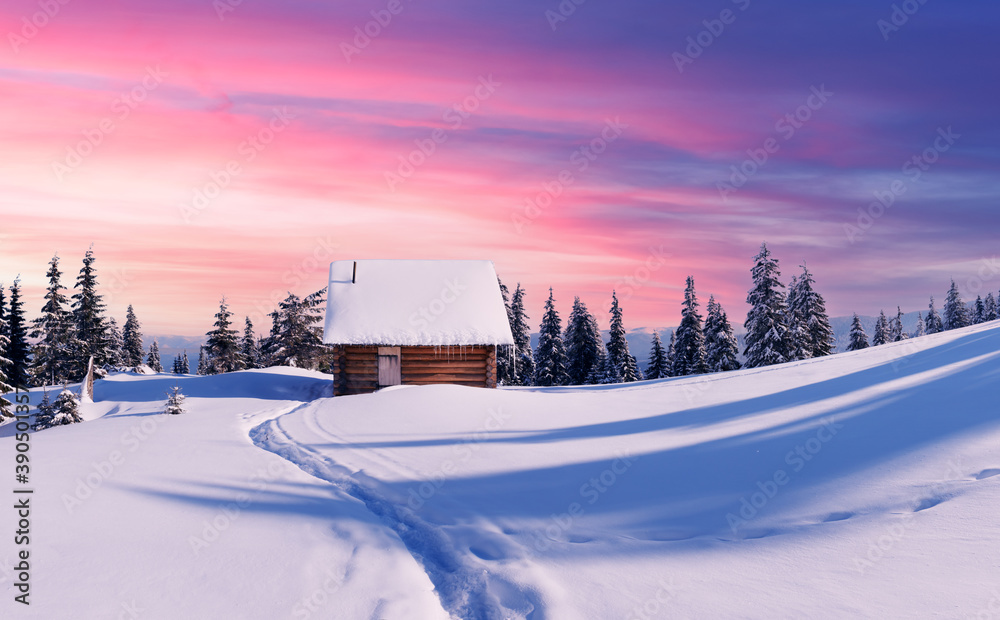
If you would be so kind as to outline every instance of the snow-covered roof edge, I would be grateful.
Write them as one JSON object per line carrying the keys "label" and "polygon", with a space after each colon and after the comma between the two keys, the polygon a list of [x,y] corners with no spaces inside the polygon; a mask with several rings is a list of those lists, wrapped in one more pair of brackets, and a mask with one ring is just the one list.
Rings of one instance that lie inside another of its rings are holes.
{"label": "snow-covered roof edge", "polygon": [[324,342],[330,344],[402,346],[446,346],[509,345],[514,343],[493,263],[488,260],[370,260],[338,260],[331,264],[326,317],[324,329]]}

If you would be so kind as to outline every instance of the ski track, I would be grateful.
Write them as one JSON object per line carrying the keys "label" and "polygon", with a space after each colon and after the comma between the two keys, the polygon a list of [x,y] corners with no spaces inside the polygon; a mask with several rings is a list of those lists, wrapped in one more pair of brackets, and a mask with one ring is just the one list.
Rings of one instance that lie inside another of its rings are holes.
{"label": "ski track", "polygon": [[[458,549],[440,528],[422,519],[407,507],[393,503],[353,477],[347,469],[305,445],[294,442],[281,426],[281,418],[307,407],[312,403],[304,403],[281,415],[267,420],[250,430],[250,440],[258,447],[286,459],[307,473],[334,486],[359,501],[397,535],[434,585],[443,608],[454,617],[466,620],[509,620],[513,618],[544,620],[544,612],[537,594],[489,572],[485,567],[476,564]],[[316,425],[311,416],[306,416],[310,426]],[[330,434],[317,427],[315,431]],[[515,613],[512,608],[525,611]]]}

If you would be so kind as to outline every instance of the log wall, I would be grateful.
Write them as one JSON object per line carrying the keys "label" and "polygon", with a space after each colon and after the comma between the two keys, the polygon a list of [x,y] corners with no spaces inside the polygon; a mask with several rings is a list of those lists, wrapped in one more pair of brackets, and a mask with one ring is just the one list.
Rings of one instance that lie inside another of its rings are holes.
{"label": "log wall", "polygon": [[377,390],[377,357],[378,347],[368,346],[339,345],[335,347],[334,362],[334,396],[342,395],[368,393]]}
{"label": "log wall", "polygon": [[[405,347],[401,348],[401,379],[403,385],[455,384],[476,387],[496,387],[496,346],[439,347],[425,346]],[[334,349],[333,371],[334,375],[334,395],[368,393],[378,389],[378,346],[336,345]]]}

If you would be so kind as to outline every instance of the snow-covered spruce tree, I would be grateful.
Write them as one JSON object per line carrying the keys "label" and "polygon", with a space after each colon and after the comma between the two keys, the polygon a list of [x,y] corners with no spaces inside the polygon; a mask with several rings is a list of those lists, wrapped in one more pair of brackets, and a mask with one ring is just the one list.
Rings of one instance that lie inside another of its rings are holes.
{"label": "snow-covered spruce tree", "polygon": [[55,408],[50,398],[48,389],[43,389],[43,395],[41,400],[36,407],[36,412],[33,425],[33,430],[41,430],[52,426],[52,422],[55,416]]}
{"label": "snow-covered spruce tree", "polygon": [[127,368],[134,369],[140,366],[143,362],[144,353],[142,340],[141,325],[137,318],[132,305],[129,305],[127,309],[126,321],[124,325],[122,334],[123,342],[122,355],[123,363]]}
{"label": "snow-covered spruce tree", "polygon": [[529,317],[526,313],[524,302],[525,291],[518,282],[511,300],[512,332],[515,341],[513,385],[531,385],[534,377],[535,368],[530,336],[530,327],[528,323]]}
{"label": "snow-covered spruce tree", "polygon": [[610,362],[615,366],[622,382],[631,382],[642,380],[643,376],[634,357],[630,353],[623,321],[623,312],[618,301],[615,290],[612,297],[609,341],[607,345],[607,352]]}
{"label": "snow-covered spruce tree", "polygon": [[814,290],[815,279],[805,264],[801,265],[803,272],[798,278],[794,279],[789,303],[793,314],[804,329],[804,333],[800,332],[800,339],[804,341],[801,348],[808,353],[807,357],[818,357],[830,355],[834,351],[835,337],[826,309],[824,297]]}
{"label": "snow-covered spruce tree", "polygon": [[854,351],[864,349],[869,347],[868,337],[861,323],[859,316],[855,313],[853,317],[850,333],[850,340],[847,347],[847,351]]}
{"label": "snow-covered spruce tree", "polygon": [[772,365],[788,361],[788,327],[786,321],[786,301],[779,278],[778,260],[773,258],[765,243],[754,260],[755,264],[751,271],[754,285],[748,294],[747,302],[751,307],[744,325],[747,331],[745,342],[745,367],[752,368]]}
{"label": "snow-covered spruce tree", "polygon": [[147,365],[155,372],[163,372],[163,369],[159,352],[158,342],[155,338],[150,345],[147,357]]}
{"label": "snow-covered spruce tree", "polygon": [[696,295],[693,277],[688,275],[682,306],[682,318],[676,333],[675,354],[672,371],[673,376],[681,376],[695,374],[703,374],[708,372],[706,357],[705,337],[702,326],[702,318],[698,310],[699,305]]}
{"label": "snow-covered spruce tree", "polygon": [[173,391],[167,393],[168,398],[167,399],[164,411],[165,414],[175,415],[185,413],[183,405],[186,397],[180,392],[181,388],[176,386],[170,389]]}
{"label": "snow-covered spruce tree", "polygon": [[594,385],[622,383],[622,379],[618,368],[612,361],[605,346],[601,346],[597,362],[586,383]]}
{"label": "snow-covered spruce tree", "polygon": [[55,412],[54,425],[59,425],[82,422],[82,419],[79,414],[79,397],[65,386],[56,399],[54,404]]}
{"label": "snow-covered spruce tree", "polygon": [[[2,297],[0,297],[0,420],[14,416],[12,403],[3,396],[15,390],[9,383],[6,372],[10,365],[10,360],[6,357],[6,353],[9,343],[9,339],[7,335],[7,327]],[[0,285],[0,290],[2,290],[2,285]]]}
{"label": "snow-covered spruce tree", "polygon": [[172,374],[183,374],[181,368],[181,360],[180,356],[175,356],[172,363],[171,370]]}
{"label": "snow-covered spruce tree", "polygon": [[798,312],[795,296],[798,291],[798,277],[793,276],[789,285],[786,301],[786,323],[788,327],[786,348],[789,361],[806,359],[811,357],[811,350],[805,317]]}
{"label": "snow-covered spruce tree", "polygon": [[[34,426],[35,430],[42,430],[56,426],[82,422],[82,419],[79,413],[79,401],[77,395],[67,388],[65,386],[51,406],[51,416],[40,411],[36,417]],[[45,398],[49,398],[46,392]]]}
{"label": "snow-covered spruce tree", "polygon": [[207,338],[205,349],[206,357],[205,374],[218,374],[240,370],[243,366],[241,356],[237,331],[233,329],[231,319],[233,315],[224,296],[220,303],[220,308],[215,317],[214,329],[206,334]]}
{"label": "snow-covered spruce tree", "polygon": [[890,322],[889,336],[891,342],[897,342],[908,338],[908,334],[904,331],[903,324],[903,314],[899,306],[897,306],[897,314]]}
{"label": "snow-covered spruce tree", "polygon": [[68,308],[69,300],[61,283],[62,273],[59,268],[59,258],[56,254],[51,260],[46,275],[49,280],[40,317],[32,321],[33,328],[29,336],[35,341],[32,351],[32,365],[31,372],[34,385],[58,385],[68,381],[72,372],[72,320]]}
{"label": "snow-covered spruce tree", "polygon": [[123,352],[124,344],[122,334],[118,327],[117,322],[113,317],[109,317],[107,323],[107,328],[106,332],[107,340],[105,364],[107,368],[117,369],[125,366],[123,358],[124,350]]}
{"label": "snow-covered spruce tree", "polygon": [[245,319],[245,326],[243,336],[241,342],[241,352],[244,362],[245,367],[249,369],[255,369],[264,367],[259,341],[256,336],[253,325],[248,315]]}
{"label": "snow-covered spruce tree", "polygon": [[199,375],[205,375],[209,374],[208,367],[207,359],[205,355],[205,347],[203,346],[199,348],[199,353],[198,364],[196,374]]}
{"label": "snow-covered spruce tree", "polygon": [[724,310],[720,304],[711,296],[707,308],[705,328],[706,350],[706,360],[710,372],[722,372],[739,369],[741,365],[738,359],[739,354],[737,341],[732,327]]}
{"label": "snow-covered spruce tree", "polygon": [[564,340],[568,361],[569,384],[578,385],[585,384],[598,361],[600,349],[602,348],[602,337],[595,318],[589,311],[585,303],[581,301],[579,297],[575,297],[573,307],[565,329]]}
{"label": "snow-covered spruce tree", "polygon": [[646,379],[658,379],[670,376],[667,364],[667,353],[663,346],[658,332],[654,331],[648,365],[645,372]]}
{"label": "snow-covered spruce tree", "polygon": [[272,319],[272,329],[264,347],[264,352],[267,365],[290,366],[317,370],[329,348],[322,341],[322,306],[325,301],[326,287],[301,299],[296,295],[290,293],[270,315]]}
{"label": "snow-covered spruce tree", "polygon": [[925,323],[922,314],[918,312],[918,318],[915,331],[914,330],[913,337],[920,337],[925,335],[926,333]]}
{"label": "snow-covered spruce tree", "polygon": [[[515,376],[514,345],[501,345],[496,347],[497,367],[497,380],[499,385],[516,385]],[[513,314],[509,289],[498,276],[498,284],[505,309],[509,326],[513,335],[514,326]]]}
{"label": "snow-covered spruce tree", "polygon": [[7,335],[9,339],[6,351],[6,356],[8,363],[6,374],[9,382],[16,387],[30,385],[29,367],[30,361],[30,346],[28,342],[27,322],[25,316],[19,276],[10,288],[10,304],[7,316]]}
{"label": "snow-covered spruce tree", "polygon": [[667,368],[669,376],[673,376],[672,371],[674,360],[676,356],[676,330],[671,330],[671,333],[669,343],[667,347]]}
{"label": "snow-covered spruce tree", "polygon": [[889,323],[885,314],[884,311],[880,311],[880,315],[876,322],[874,334],[872,340],[872,346],[879,346],[885,344],[890,341],[890,332]]}
{"label": "snow-covered spruce tree", "polygon": [[540,327],[539,343],[535,352],[534,363],[534,385],[543,386],[560,386],[569,384],[568,361],[562,337],[561,320],[554,306],[554,297],[552,288],[550,288],[550,294],[546,303]]}
{"label": "snow-covered spruce tree", "polygon": [[185,349],[182,355],[181,360],[180,371],[181,369],[181,374],[186,374],[184,375],[190,374],[190,367],[189,360]]}
{"label": "snow-covered spruce tree", "polygon": [[1000,316],[998,316],[998,308],[996,299],[991,291],[984,300],[984,309],[985,321],[990,321],[997,320]]}
{"label": "snow-covered spruce tree", "polygon": [[72,316],[75,328],[75,335],[78,346],[74,358],[74,380],[82,379],[86,372],[90,356],[94,357],[95,369],[103,368],[106,362],[106,353],[107,341],[105,311],[106,307],[103,301],[103,296],[97,293],[98,285],[92,246],[85,254],[82,267],[74,287],[78,291],[72,295]]}
{"label": "snow-covered spruce tree", "polygon": [[986,313],[985,304],[980,294],[978,295],[974,307],[973,324],[980,324],[986,322]]}
{"label": "snow-covered spruce tree", "polygon": [[957,286],[952,279],[951,287],[947,296],[944,308],[944,330],[952,330],[968,326],[971,322],[971,318],[968,309],[963,300]]}
{"label": "snow-covered spruce tree", "polygon": [[944,325],[940,316],[935,307],[934,297],[930,297],[930,301],[928,314],[925,321],[926,333],[929,334],[934,334],[944,331]]}

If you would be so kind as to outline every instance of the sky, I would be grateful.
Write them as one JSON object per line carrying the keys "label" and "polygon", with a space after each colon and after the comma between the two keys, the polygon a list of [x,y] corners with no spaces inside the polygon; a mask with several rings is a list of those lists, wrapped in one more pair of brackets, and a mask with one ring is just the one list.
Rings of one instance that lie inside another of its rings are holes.
{"label": "sky", "polygon": [[942,299],[954,277],[967,297],[1000,290],[998,252],[1000,169],[1000,37],[1000,4],[984,0],[830,1],[464,0],[285,1],[243,0],[119,1],[5,0],[0,9],[0,279],[8,285],[20,274],[30,314],[41,307],[47,261],[58,252],[70,287],[90,244],[110,311],[122,323],[126,305],[133,304],[147,334],[198,335],[208,331],[223,294],[237,316],[248,315],[266,333],[265,315],[290,291],[303,295],[324,287],[330,260],[360,258],[491,258],[504,282],[526,287],[529,316],[537,322],[550,285],[565,318],[575,294],[588,304],[605,327],[611,290],[618,290],[628,328],[677,325],[686,276],[693,276],[703,305],[712,293],[739,324],[745,315],[752,259],[764,241],[780,261],[785,282],[807,262],[832,315],[925,308],[930,294]]}

